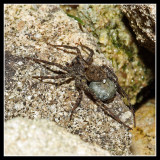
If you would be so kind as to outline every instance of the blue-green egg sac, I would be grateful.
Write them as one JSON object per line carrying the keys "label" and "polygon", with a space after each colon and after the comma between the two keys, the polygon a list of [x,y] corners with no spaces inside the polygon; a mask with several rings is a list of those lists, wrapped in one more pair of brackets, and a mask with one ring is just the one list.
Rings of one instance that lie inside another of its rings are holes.
{"label": "blue-green egg sac", "polygon": [[116,88],[114,82],[109,79],[107,79],[102,82],[92,82],[89,84],[89,88],[96,94],[97,98],[98,98],[102,101],[106,101],[114,97],[116,93]]}

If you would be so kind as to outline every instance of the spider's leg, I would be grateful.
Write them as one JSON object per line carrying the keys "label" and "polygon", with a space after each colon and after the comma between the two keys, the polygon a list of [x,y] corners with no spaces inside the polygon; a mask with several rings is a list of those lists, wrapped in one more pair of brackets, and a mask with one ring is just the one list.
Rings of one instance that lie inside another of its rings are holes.
{"label": "spider's leg", "polygon": [[135,111],[132,105],[129,103],[129,106],[128,106],[131,111],[133,115],[134,123],[134,127],[136,127],[136,122],[135,115]]}
{"label": "spider's leg", "polygon": [[45,79],[54,79],[65,78],[70,77],[70,74],[60,74],[62,75],[52,76],[32,76],[32,78],[40,79],[39,78],[42,80]]}
{"label": "spider's leg", "polygon": [[115,81],[114,82],[116,85],[118,89],[119,94],[120,94],[124,97],[126,97],[129,104],[130,105],[126,105],[131,111],[133,115],[134,127],[136,127],[135,113],[134,109],[130,102],[130,98],[129,97],[126,93],[118,83],[119,82]]}
{"label": "spider's leg", "polygon": [[94,51],[88,47],[84,45],[80,44],[80,45],[82,49],[85,48],[88,50],[89,50],[90,53],[87,59],[85,60],[87,64],[91,64],[93,60]]}
{"label": "spider's leg", "polygon": [[58,83],[54,82],[47,82],[41,81],[44,83],[51,84],[57,86],[59,86],[65,83],[68,83],[74,79],[72,78],[70,78],[66,80]]}
{"label": "spider's leg", "polygon": [[65,72],[58,70],[60,71],[53,70],[46,66],[38,62],[37,63],[42,65],[43,67],[52,72],[58,74],[67,74]]}
{"label": "spider's leg", "polygon": [[102,108],[105,113],[114,119],[121,124],[122,124],[126,127],[131,130],[132,128],[127,125],[123,122],[116,116],[115,116],[113,112],[111,112],[109,108],[100,100],[99,100],[95,94],[87,85],[88,84],[82,86],[82,87],[84,91],[92,95],[92,96],[96,102],[97,105],[101,108]]}
{"label": "spider's leg", "polygon": [[130,104],[126,106],[131,110],[131,111],[133,115],[134,123],[134,127],[136,127],[135,113],[134,109],[130,103],[130,100],[127,94],[126,93],[119,84],[118,82],[118,78],[117,77],[111,69],[107,66],[104,67],[107,69],[107,74],[108,78],[112,80],[115,84],[118,90],[119,94],[120,94],[124,97],[126,97],[129,103]]}
{"label": "spider's leg", "polygon": [[[123,122],[116,116],[113,114],[114,113],[110,111],[108,107],[104,106],[100,108],[102,108],[104,112],[104,113],[108,114],[108,115],[118,122],[126,127],[130,130],[132,130],[132,128],[127,125]],[[101,104],[100,105],[104,104],[100,101]],[[106,109],[107,109],[107,110],[106,111]]]}
{"label": "spider's leg", "polygon": [[[78,47],[76,47],[65,45],[55,45],[48,43],[47,44],[57,48],[58,49],[64,51],[64,52],[78,55],[86,64],[86,61],[84,60]],[[74,49],[77,51],[75,52],[67,51],[67,50],[59,48],[60,47],[68,49]]]}
{"label": "spider's leg", "polygon": [[61,50],[67,53],[78,55],[77,54],[76,52],[72,52],[64,49],[58,48],[56,49]]}
{"label": "spider's leg", "polygon": [[118,79],[114,72],[114,71],[111,70],[108,66],[104,66],[106,69],[107,73],[107,77],[111,79],[113,82],[118,83]]}
{"label": "spider's leg", "polygon": [[127,98],[128,99],[129,99],[128,95],[127,95],[120,85],[119,85],[117,76],[115,74],[108,66],[105,66],[107,73],[107,77],[114,82],[118,90],[118,91],[122,96]]}
{"label": "spider's leg", "polygon": [[[62,50],[65,52],[73,54],[77,54],[77,55],[81,56],[81,52],[80,52],[79,48],[71,46],[65,45],[55,45],[48,43],[47,44],[57,48],[57,49]],[[72,52],[58,48],[59,47],[60,47],[68,49],[74,49],[78,52]]]}
{"label": "spider's leg", "polygon": [[130,99],[126,93],[120,86],[117,82],[116,85],[118,88],[118,92],[124,97],[126,97],[129,104],[129,105],[126,106],[131,110],[131,111],[133,115],[134,123],[134,127],[136,127],[135,113],[134,109],[130,102]]}
{"label": "spider's leg", "polygon": [[68,72],[70,71],[69,68],[66,67],[60,64],[53,62],[51,62],[43,60],[33,58],[29,57],[25,57],[26,59],[31,60],[37,63],[40,63],[41,62],[46,64],[53,65],[60,68],[60,69],[64,70]]}
{"label": "spider's leg", "polygon": [[127,94],[125,92],[121,87],[118,82],[118,79],[114,72],[107,66],[105,66],[107,73],[107,77],[114,82],[117,88],[119,93],[124,97],[125,97],[129,98]]}
{"label": "spider's leg", "polygon": [[71,112],[70,119],[71,120],[74,110],[78,107],[82,99],[83,93],[81,89],[78,90],[79,94],[79,95],[77,99],[75,105],[74,103],[74,107],[73,107]]}
{"label": "spider's leg", "polygon": [[129,105],[126,106],[131,110],[131,111],[133,115],[134,125],[135,128],[136,126],[135,113],[134,109],[130,102],[130,98],[129,97],[126,93],[121,87],[118,83],[116,84],[118,88],[118,92],[124,97],[126,97],[129,104]]}
{"label": "spider's leg", "polygon": [[80,50],[76,47],[65,45],[55,45],[48,43],[47,44],[57,48],[57,47],[61,47],[69,49],[75,49],[76,50],[78,54],[80,54]]}

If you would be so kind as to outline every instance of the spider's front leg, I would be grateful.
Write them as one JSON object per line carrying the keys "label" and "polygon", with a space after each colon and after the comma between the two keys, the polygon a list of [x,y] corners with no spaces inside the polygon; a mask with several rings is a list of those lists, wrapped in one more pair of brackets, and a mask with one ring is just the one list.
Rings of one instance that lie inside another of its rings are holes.
{"label": "spider's front leg", "polygon": [[[61,50],[67,53],[74,54],[78,56],[80,58],[85,62],[85,61],[82,56],[80,51],[79,48],[71,46],[65,45],[55,45],[48,43],[46,44],[49,45],[53,47],[55,47],[59,50]],[[77,51],[76,52],[72,52],[67,50],[66,49],[73,49]],[[61,49],[62,48],[67,48],[65,49]]]}
{"label": "spider's front leg", "polygon": [[84,45],[80,44],[80,45],[82,49],[85,48],[88,50],[89,50],[90,53],[86,60],[87,65],[88,64],[91,64],[93,60],[94,51],[88,47]]}
{"label": "spider's front leg", "polygon": [[[60,50],[64,51],[64,52],[78,55],[85,63],[90,64],[92,63],[93,59],[94,51],[88,47],[84,45],[83,45],[80,43],[81,48],[83,49],[83,48],[87,49],[90,53],[87,59],[85,61],[83,58],[79,49],[79,48],[71,46],[65,45],[55,45],[48,43],[47,44],[54,47],[55,47]],[[68,49],[72,49],[76,50],[76,52],[72,52],[64,49],[60,49],[62,48],[60,47]]]}

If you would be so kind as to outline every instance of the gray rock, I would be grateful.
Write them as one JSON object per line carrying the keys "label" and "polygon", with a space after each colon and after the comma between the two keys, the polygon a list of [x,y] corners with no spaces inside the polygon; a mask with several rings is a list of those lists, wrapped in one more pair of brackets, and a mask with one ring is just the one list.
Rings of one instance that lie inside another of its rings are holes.
{"label": "gray rock", "polygon": [[156,37],[155,33],[156,19],[156,5],[154,4],[142,4],[138,5],[121,5],[121,8],[124,13],[128,19],[130,23],[130,25],[133,29],[136,35],[136,39],[137,39],[140,45],[146,48],[150,51],[154,53],[155,53],[155,47]]}

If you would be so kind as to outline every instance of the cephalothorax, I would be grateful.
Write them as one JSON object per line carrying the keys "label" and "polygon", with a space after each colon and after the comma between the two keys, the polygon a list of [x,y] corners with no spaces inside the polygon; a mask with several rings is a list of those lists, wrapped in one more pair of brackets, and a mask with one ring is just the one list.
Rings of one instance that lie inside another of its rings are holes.
{"label": "cephalothorax", "polygon": [[[83,91],[87,94],[91,95],[97,105],[108,115],[126,127],[130,129],[132,129],[118,118],[120,117],[114,115],[106,105],[104,102],[108,100],[113,98],[115,95],[116,91],[124,97],[127,97],[127,99],[129,99],[126,93],[124,91],[119,85],[117,76],[114,73],[109,67],[105,65],[101,66],[97,66],[92,64],[94,51],[88,47],[84,45],[80,44],[80,47],[84,50],[88,50],[90,53],[86,59],[83,58],[79,49],[79,48],[71,46],[65,45],[54,45],[47,43],[47,44],[60,50],[62,50],[67,53],[73,53],[77,55],[73,60],[71,63],[66,66],[53,62],[50,62],[43,60],[27,57],[26,58],[34,61],[37,63],[42,63],[50,65],[53,65],[60,68],[60,69],[64,71],[58,71],[59,74],[55,76],[33,76],[33,78],[39,79],[42,81],[45,79],[49,79],[70,78],[74,80],[75,80],[75,84],[76,88],[79,93],[79,95],[75,103],[71,112],[70,118],[70,120],[72,116],[74,111],[79,105],[80,104],[82,99]],[[134,119],[134,127],[135,125],[135,118],[134,111],[130,103],[129,104],[128,108],[132,111]],[[72,49],[76,52],[72,52],[66,49]],[[45,66],[44,67],[51,71],[56,72]],[[54,84],[56,83],[49,82],[43,82],[45,83]],[[106,86],[109,86],[108,90],[107,90]]]}

